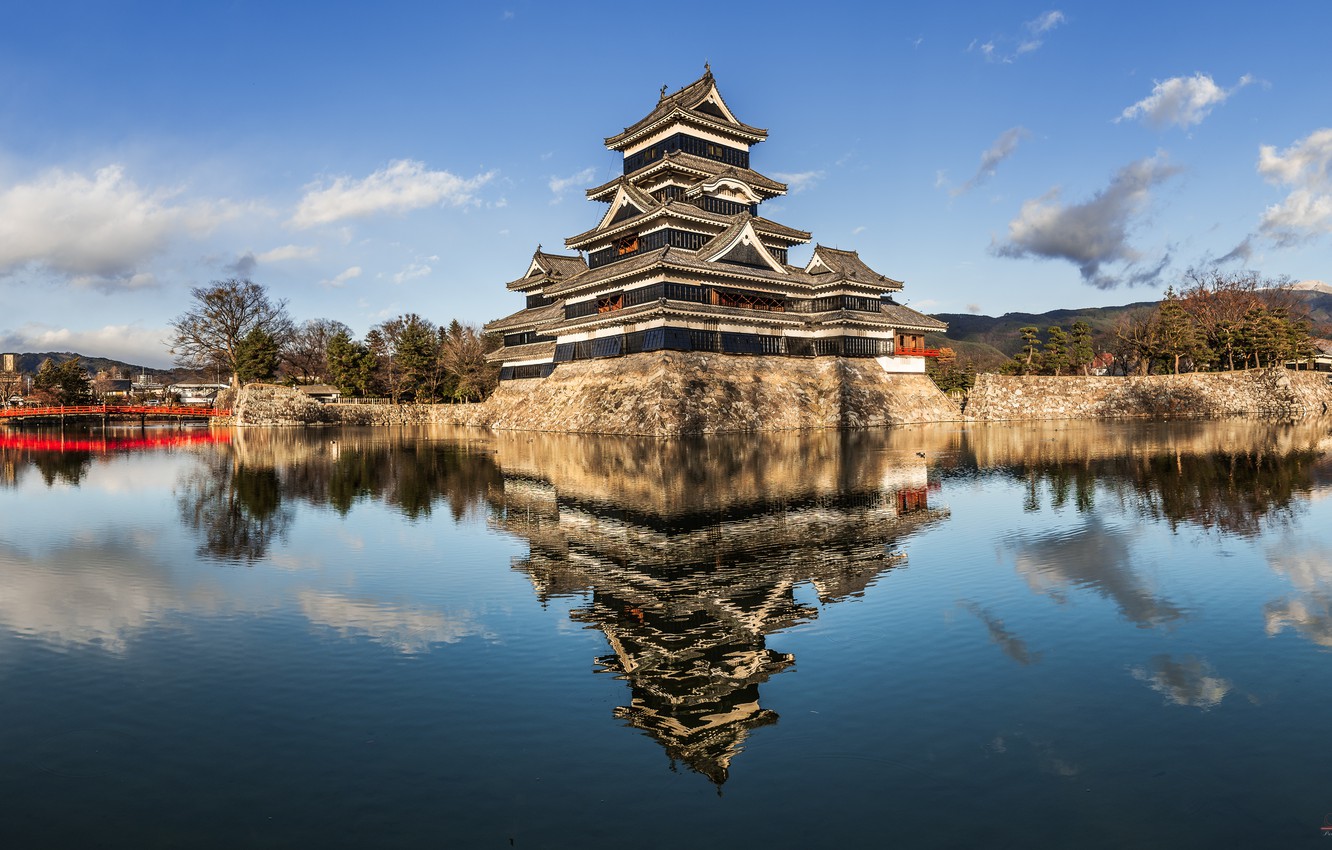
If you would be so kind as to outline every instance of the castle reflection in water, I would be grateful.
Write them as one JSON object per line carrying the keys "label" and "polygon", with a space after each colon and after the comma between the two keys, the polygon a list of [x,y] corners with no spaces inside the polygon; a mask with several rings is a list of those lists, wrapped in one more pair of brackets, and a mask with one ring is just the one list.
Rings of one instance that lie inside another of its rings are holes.
{"label": "castle reflection in water", "polygon": [[[1087,519],[1079,533],[1011,535],[1016,565],[1034,592],[1053,595],[1076,585],[1112,599],[1122,618],[1140,628],[1167,626],[1188,616],[1184,607],[1149,588],[1100,522],[1098,505],[1168,523],[1247,537],[1300,510],[1311,496],[1332,491],[1328,426],[1238,421],[1211,423],[904,428],[873,432],[750,435],[669,441],[448,430],[238,431],[227,440],[197,440],[169,448],[199,455],[174,488],[181,523],[193,531],[204,561],[257,563],[299,518],[296,502],[345,514],[367,499],[391,506],[413,521],[444,507],[456,518],[473,516],[526,543],[527,552],[510,565],[529,579],[539,599],[572,599],[574,620],[603,633],[609,649],[594,666],[627,682],[628,697],[615,716],[659,743],[671,759],[721,784],[752,730],[778,720],[762,702],[763,683],[794,665],[794,656],[768,648],[768,636],[818,617],[807,587],[824,607],[859,595],[906,563],[912,535],[951,518],[944,502],[951,481],[992,473],[1023,483],[1028,502],[1070,506]],[[0,442],[0,486],[14,486],[31,471],[48,485],[77,485],[100,454],[137,448],[77,444],[62,451],[23,435]],[[1332,645],[1332,602],[1311,577],[1296,596],[1267,605],[1268,631],[1292,628],[1321,645]],[[1301,576],[1310,571],[1298,564],[1285,568]]]}
{"label": "castle reflection in water", "polygon": [[791,667],[795,657],[767,648],[767,635],[816,618],[819,609],[796,599],[796,587],[808,582],[824,606],[862,594],[871,583],[907,559],[901,543],[912,531],[947,518],[947,511],[929,507],[929,479],[924,454],[864,450],[851,436],[831,434],[800,437],[728,438],[699,443],[514,436],[500,437],[496,455],[505,471],[502,490],[491,495],[494,527],[529,541],[530,553],[514,561],[543,600],[567,595],[585,600],[571,612],[574,619],[605,634],[611,652],[597,659],[598,669],[624,679],[630,686],[630,704],[616,708],[615,716],[659,742],[671,758],[721,784],[750,730],[777,721],[776,713],[762,706],[760,688],[771,677]]}

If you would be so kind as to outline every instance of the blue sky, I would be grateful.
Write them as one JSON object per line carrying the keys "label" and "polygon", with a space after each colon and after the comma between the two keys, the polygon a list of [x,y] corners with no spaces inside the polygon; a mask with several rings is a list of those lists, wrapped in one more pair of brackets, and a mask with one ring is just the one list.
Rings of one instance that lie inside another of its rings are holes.
{"label": "blue sky", "polygon": [[772,135],[753,152],[754,168],[792,185],[791,193],[762,207],[770,218],[811,231],[818,243],[856,249],[874,269],[905,281],[907,302],[927,312],[1003,312],[1117,304],[1156,297],[1188,267],[1210,263],[1301,279],[1332,279],[1332,75],[1326,60],[1332,5],[1316,2],[1159,6],[1155,3],[713,4],[389,3],[22,3],[0,0],[0,346],[5,350],[74,350],[165,366],[168,322],[189,306],[189,289],[215,279],[247,275],[286,300],[294,319],[336,318],[360,333],[402,311],[481,324],[522,306],[501,284],[522,274],[536,244],[563,252],[562,239],[593,226],[604,208],[581,193],[618,173],[620,159],[601,142],[652,109],[662,83],[675,89],[697,78],[709,61],[732,111]]}

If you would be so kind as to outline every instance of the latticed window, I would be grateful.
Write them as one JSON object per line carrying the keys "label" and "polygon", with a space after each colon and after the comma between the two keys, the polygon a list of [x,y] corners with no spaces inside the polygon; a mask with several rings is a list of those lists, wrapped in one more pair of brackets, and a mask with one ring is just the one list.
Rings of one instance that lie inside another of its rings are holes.
{"label": "latticed window", "polygon": [[603,313],[623,309],[623,293],[618,293],[614,295],[597,299],[597,313]]}
{"label": "latticed window", "polygon": [[616,240],[615,247],[618,256],[622,256],[636,252],[639,247],[639,241],[637,233],[621,237]]}
{"label": "latticed window", "polygon": [[775,296],[754,292],[731,290],[717,290],[717,299],[716,303],[720,306],[757,310],[783,312],[787,309],[785,300],[779,296]]}

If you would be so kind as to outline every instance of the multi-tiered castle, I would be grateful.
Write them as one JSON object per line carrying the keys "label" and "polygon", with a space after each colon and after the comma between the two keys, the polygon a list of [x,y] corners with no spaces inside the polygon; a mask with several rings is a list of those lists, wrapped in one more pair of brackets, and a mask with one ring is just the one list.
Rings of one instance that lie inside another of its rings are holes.
{"label": "multi-tiered castle", "polygon": [[924,333],[945,330],[943,323],[894,302],[902,283],[870,269],[855,252],[818,246],[803,268],[788,264],[788,250],[808,242],[812,235],[761,216],[761,202],[787,193],[787,186],[750,168],[751,147],[767,139],[767,131],[741,122],[727,106],[709,69],[700,79],[670,95],[664,91],[651,113],[604,143],[623,154],[623,175],[587,191],[588,199],[609,204],[596,227],[565,240],[576,256],[546,253],[538,248],[524,276],[507,284],[527,297],[526,308],[487,327],[504,335],[504,346],[493,357],[502,363],[502,379],[542,378],[567,362],[662,350],[801,357],[877,357],[890,372],[924,372]]}

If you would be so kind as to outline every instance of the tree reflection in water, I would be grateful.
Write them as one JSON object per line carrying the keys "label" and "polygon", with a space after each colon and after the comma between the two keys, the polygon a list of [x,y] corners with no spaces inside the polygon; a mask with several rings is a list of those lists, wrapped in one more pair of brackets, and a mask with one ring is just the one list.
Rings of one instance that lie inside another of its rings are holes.
{"label": "tree reflection in water", "polygon": [[292,510],[283,504],[282,486],[277,471],[271,468],[257,468],[231,463],[229,458],[223,456],[201,464],[185,477],[177,491],[177,500],[183,522],[201,536],[200,555],[211,559],[252,563],[264,557],[273,541],[285,535],[292,520]]}
{"label": "tree reflection in water", "polygon": [[1315,420],[1294,425],[1247,421],[1220,423],[1122,423],[1116,428],[1088,423],[1033,423],[1019,428],[978,428],[965,434],[956,467],[994,468],[1024,483],[1024,509],[1031,511],[1072,506],[1080,513],[1095,514],[1098,499],[1113,498],[1116,505],[1148,519],[1165,521],[1174,530],[1185,523],[1231,535],[1251,537],[1262,533],[1264,523],[1287,521],[1314,488],[1332,484],[1332,468],[1327,461],[1327,426]]}
{"label": "tree reflection in water", "polygon": [[455,520],[484,507],[486,491],[502,480],[492,457],[468,443],[430,439],[430,433],[396,430],[390,433],[344,431],[239,433],[230,447],[221,447],[182,478],[176,492],[183,522],[202,536],[201,554],[220,560],[253,562],[263,558],[274,541],[284,537],[293,520],[295,501],[347,514],[358,501],[373,500],[396,507],[410,521],[428,517],[441,501],[446,502]]}

